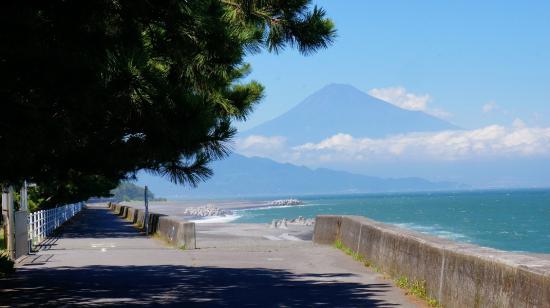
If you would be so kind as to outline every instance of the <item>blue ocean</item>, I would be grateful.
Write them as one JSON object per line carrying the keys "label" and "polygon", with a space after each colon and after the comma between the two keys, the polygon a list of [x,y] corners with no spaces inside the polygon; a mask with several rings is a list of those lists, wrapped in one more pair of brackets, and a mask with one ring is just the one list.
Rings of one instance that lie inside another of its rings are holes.
{"label": "blue ocean", "polygon": [[297,206],[263,208],[240,210],[235,213],[241,216],[234,222],[247,223],[269,223],[274,219],[303,217],[312,218],[320,214],[340,214],[365,216],[375,220],[400,226],[452,240],[473,243],[478,245],[511,251],[542,253],[550,253],[550,190],[503,190],[456,192],[375,194],[326,196],[292,196],[304,201],[305,205]]}

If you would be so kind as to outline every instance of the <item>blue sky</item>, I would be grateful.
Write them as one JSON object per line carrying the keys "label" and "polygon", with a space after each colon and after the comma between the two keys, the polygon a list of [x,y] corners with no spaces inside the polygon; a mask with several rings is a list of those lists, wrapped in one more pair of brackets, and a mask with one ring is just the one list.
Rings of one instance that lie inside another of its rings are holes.
{"label": "blue sky", "polygon": [[253,69],[250,78],[257,80],[266,86],[266,97],[246,123],[238,124],[242,130],[275,117],[289,109],[313,92],[330,83],[348,83],[366,92],[375,88],[405,88],[407,92],[422,97],[428,97],[427,103],[430,109],[448,113],[447,120],[467,129],[474,129],[494,124],[511,125],[514,119],[519,118],[528,126],[550,126],[550,2],[546,1],[376,1],[316,1],[335,22],[338,30],[338,38],[333,46],[307,58],[290,49],[278,55],[264,53],[248,57]]}

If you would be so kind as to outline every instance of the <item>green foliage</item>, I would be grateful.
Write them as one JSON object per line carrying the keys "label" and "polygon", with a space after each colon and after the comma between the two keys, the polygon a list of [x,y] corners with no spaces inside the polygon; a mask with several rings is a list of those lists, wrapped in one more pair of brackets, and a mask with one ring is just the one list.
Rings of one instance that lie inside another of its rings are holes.
{"label": "green foliage", "polygon": [[34,212],[42,209],[43,208],[47,207],[48,203],[45,203],[45,198],[43,197],[44,193],[41,193],[38,187],[34,186],[36,187],[28,187],[27,193],[28,195],[28,206],[29,212]]}
{"label": "green foliage", "polygon": [[0,277],[13,273],[15,269],[14,268],[14,263],[9,257],[7,254],[6,250],[5,250],[7,245],[5,239],[5,227],[1,225],[0,230]]}
{"label": "green foliage", "polygon": [[53,0],[49,1],[3,2],[0,6],[0,41],[0,98],[3,115],[0,119],[0,160],[0,183],[18,185],[24,180],[38,184],[35,199],[42,208],[78,201],[94,196],[105,196],[122,180],[134,177],[139,169],[167,177],[175,183],[196,185],[210,176],[209,162],[223,157],[229,152],[228,143],[235,133],[232,122],[246,118],[263,96],[263,87],[255,81],[243,81],[251,68],[244,60],[246,55],[264,50],[278,52],[286,46],[295,47],[305,55],[330,45],[335,35],[334,27],[321,8],[309,7],[310,0],[274,1],[226,1],[216,0],[180,1],[110,0],[75,1]]}
{"label": "green foliage", "polygon": [[13,273],[15,270],[14,266],[14,262],[9,258],[7,254],[2,251],[0,251],[0,277]]}

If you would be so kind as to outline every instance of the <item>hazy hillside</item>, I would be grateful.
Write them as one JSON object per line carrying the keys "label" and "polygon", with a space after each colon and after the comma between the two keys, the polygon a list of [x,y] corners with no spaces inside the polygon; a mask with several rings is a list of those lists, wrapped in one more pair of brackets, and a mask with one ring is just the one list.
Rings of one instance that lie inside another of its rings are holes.
{"label": "hazy hillside", "polygon": [[[144,187],[136,185],[132,183],[124,181],[118,185],[118,187],[114,189],[110,192],[113,196],[112,198],[117,201],[130,201],[135,200],[139,201],[144,200]],[[151,200],[158,200],[153,192],[149,190],[148,193],[148,198]]]}
{"label": "hazy hillside", "polygon": [[138,185],[148,185],[158,196],[170,198],[203,197],[228,197],[274,195],[305,194],[354,193],[365,192],[418,191],[455,189],[461,186],[455,183],[437,183],[418,178],[385,179],[326,169],[320,169],[314,170],[289,164],[283,164],[264,158],[248,158],[234,153],[228,158],[213,164],[215,176],[195,189],[185,188],[172,184],[164,179],[144,173],[139,175]]}
{"label": "hazy hillside", "polygon": [[317,142],[339,133],[345,133],[357,137],[381,137],[401,133],[423,131],[438,131],[457,128],[455,126],[445,121],[422,112],[405,110],[371,96],[349,85],[331,84],[314,93],[288,112],[272,120],[241,133],[241,138],[252,135],[275,136],[285,136],[291,146],[308,142]]}

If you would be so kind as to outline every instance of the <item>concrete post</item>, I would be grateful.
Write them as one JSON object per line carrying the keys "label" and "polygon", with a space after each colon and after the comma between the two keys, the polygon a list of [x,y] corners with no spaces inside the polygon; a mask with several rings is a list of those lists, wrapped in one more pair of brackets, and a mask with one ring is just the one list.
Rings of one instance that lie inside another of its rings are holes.
{"label": "concrete post", "polygon": [[8,233],[8,224],[9,220],[8,215],[8,205],[7,189],[3,186],[1,186],[1,207],[2,221],[2,225],[3,231],[2,229],[4,240],[4,246],[7,246],[6,241],[7,243]]}
{"label": "concrete post", "polygon": [[28,202],[27,183],[25,180],[22,187],[21,186],[20,197],[20,209],[18,210],[28,212]]}
{"label": "concrete post", "polygon": [[145,186],[144,191],[144,197],[145,215],[144,219],[145,229],[145,234],[148,235],[149,233],[149,213],[148,206],[149,208],[148,199],[148,188],[149,187]]}
{"label": "concrete post", "polygon": [[15,216],[13,192],[13,189],[10,185],[6,190],[5,186],[2,192],[2,213],[4,221],[5,231],[5,235],[6,247],[8,254],[12,260],[15,260],[15,224],[14,222]]}
{"label": "concrete post", "polygon": [[[28,214],[28,188],[27,183],[28,182],[24,181],[20,192],[20,211],[22,211],[27,212],[27,216]],[[28,250],[30,253],[31,249],[32,243],[29,239],[28,244]],[[29,230],[29,227],[30,221],[27,220],[27,222],[26,229]]]}

